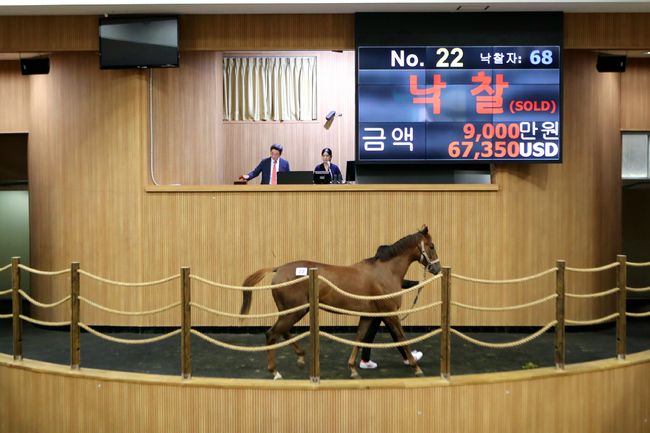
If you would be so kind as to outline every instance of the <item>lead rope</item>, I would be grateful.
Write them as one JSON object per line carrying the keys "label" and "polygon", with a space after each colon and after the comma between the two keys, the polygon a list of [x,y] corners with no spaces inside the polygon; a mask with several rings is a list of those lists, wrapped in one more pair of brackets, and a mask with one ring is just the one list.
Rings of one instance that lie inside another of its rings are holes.
{"label": "lead rope", "polygon": [[[410,309],[413,309],[418,301],[420,294],[423,288],[424,287],[420,287],[418,290],[416,295],[413,301],[412,305]],[[400,318],[400,321],[402,321],[406,319],[409,316],[410,312]],[[426,269],[424,269],[423,272],[423,277],[422,281],[424,281],[426,278]]]}
{"label": "lead rope", "polygon": [[[423,247],[423,242],[420,243],[419,248],[421,254],[421,258],[424,258],[427,262],[428,265],[423,266],[423,275],[422,282],[426,279],[427,266],[433,263],[440,260],[439,259],[435,261],[431,261],[427,255]],[[420,287],[417,292],[412,305],[410,309],[413,309],[416,305],[423,287]],[[408,313],[399,319],[401,321],[405,320],[408,317],[410,313]]]}

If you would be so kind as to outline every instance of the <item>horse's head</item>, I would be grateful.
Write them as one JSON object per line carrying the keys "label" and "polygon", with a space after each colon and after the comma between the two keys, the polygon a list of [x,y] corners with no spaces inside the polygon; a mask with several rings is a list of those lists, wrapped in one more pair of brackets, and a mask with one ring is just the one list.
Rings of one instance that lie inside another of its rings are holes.
{"label": "horse's head", "polygon": [[428,227],[425,225],[418,231],[422,236],[418,246],[420,253],[420,257],[418,261],[424,266],[427,271],[435,275],[439,273],[441,269],[440,262],[434,245],[428,231]]}

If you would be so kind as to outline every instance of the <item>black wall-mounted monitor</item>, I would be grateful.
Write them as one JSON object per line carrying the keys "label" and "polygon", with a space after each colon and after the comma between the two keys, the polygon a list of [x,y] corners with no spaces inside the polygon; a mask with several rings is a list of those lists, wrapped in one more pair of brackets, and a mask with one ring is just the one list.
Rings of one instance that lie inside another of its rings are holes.
{"label": "black wall-mounted monitor", "polygon": [[99,19],[100,69],[106,69],[168,67],[179,67],[178,33],[178,16],[112,16]]}

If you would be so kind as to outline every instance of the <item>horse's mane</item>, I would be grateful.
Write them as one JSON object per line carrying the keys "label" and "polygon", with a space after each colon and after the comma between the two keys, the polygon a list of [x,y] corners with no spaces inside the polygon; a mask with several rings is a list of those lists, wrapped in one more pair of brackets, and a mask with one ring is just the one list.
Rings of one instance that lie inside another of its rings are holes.
{"label": "horse's mane", "polygon": [[418,243],[418,238],[421,233],[417,231],[417,233],[405,236],[392,244],[393,245],[385,245],[379,246],[374,256],[365,260],[366,262],[381,261],[387,261],[400,255],[411,248]]}

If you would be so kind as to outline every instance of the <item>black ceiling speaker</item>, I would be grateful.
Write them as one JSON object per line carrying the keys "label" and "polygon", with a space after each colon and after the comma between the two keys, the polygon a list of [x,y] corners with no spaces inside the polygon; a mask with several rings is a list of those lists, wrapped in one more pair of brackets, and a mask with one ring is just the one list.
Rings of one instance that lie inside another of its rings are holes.
{"label": "black ceiling speaker", "polygon": [[21,73],[24,75],[48,74],[50,69],[50,63],[48,57],[41,57],[37,58],[26,58],[20,59],[21,69]]}
{"label": "black ceiling speaker", "polygon": [[596,68],[599,72],[624,72],[626,67],[626,56],[622,56],[604,55],[599,54],[597,59],[597,63]]}

